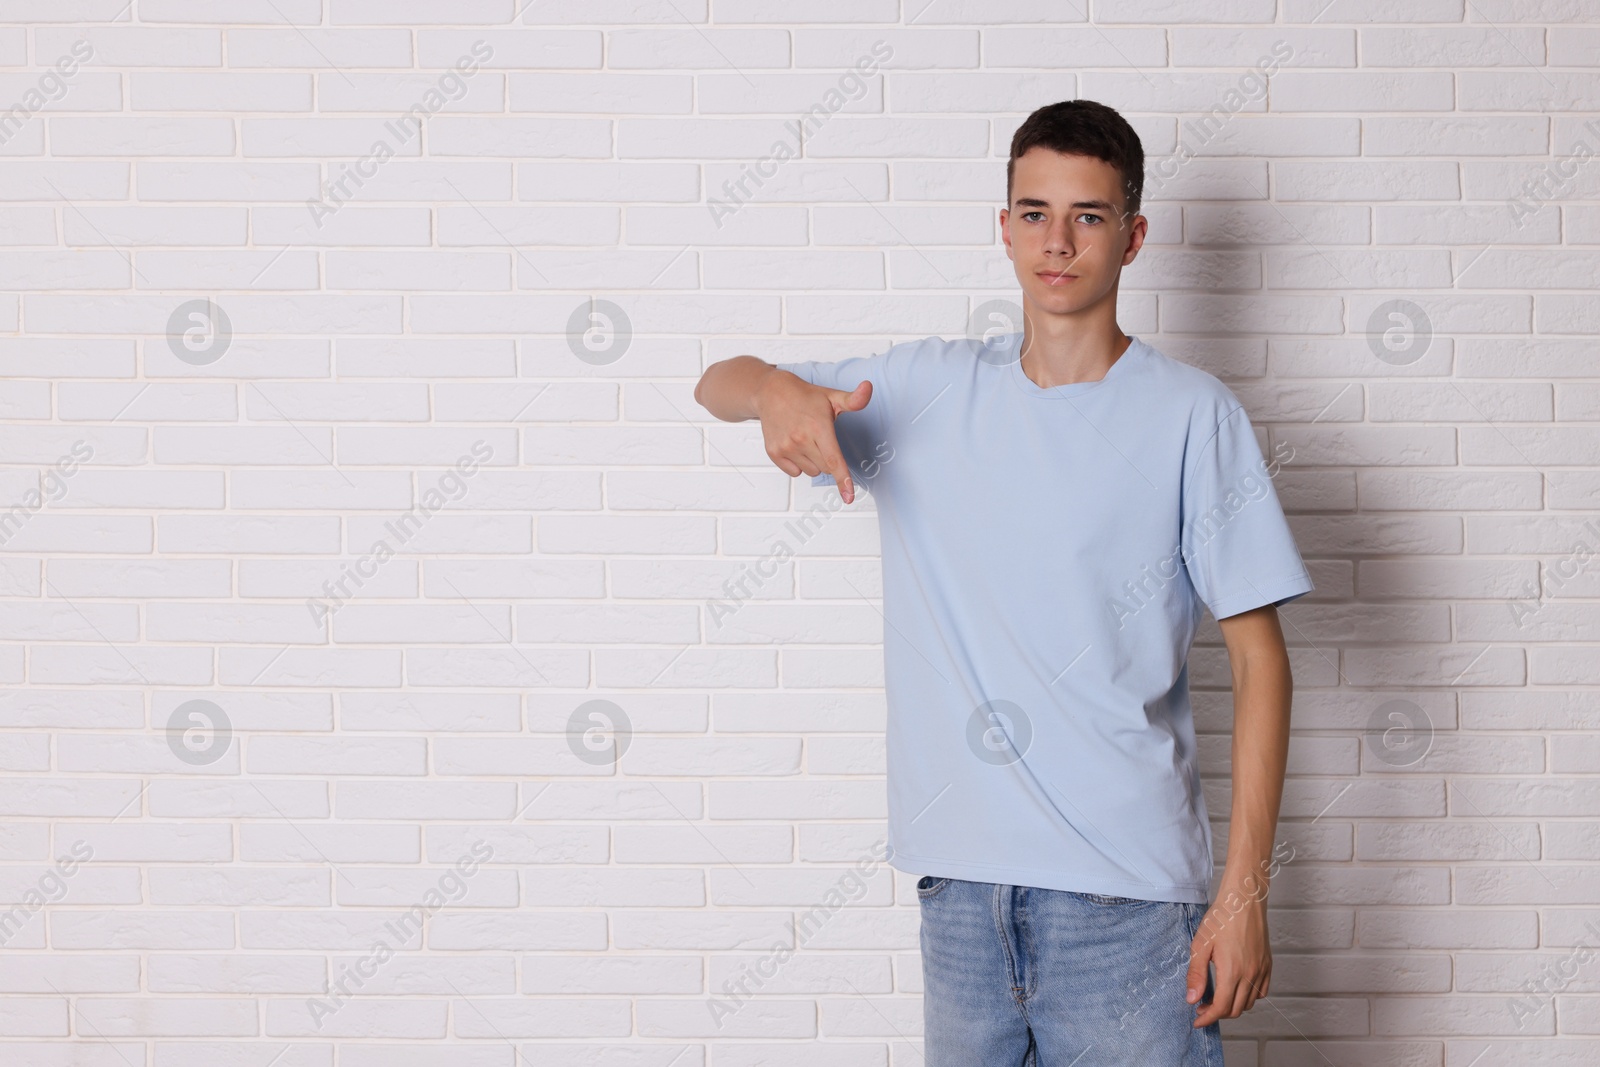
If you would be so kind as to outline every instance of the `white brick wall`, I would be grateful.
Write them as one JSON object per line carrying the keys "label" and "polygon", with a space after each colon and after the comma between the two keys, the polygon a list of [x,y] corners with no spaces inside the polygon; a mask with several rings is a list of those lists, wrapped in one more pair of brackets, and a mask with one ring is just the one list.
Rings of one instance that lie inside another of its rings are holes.
{"label": "white brick wall", "polygon": [[[1111,103],[1139,129],[1149,155],[1149,244],[1124,277],[1121,325],[1228,381],[1286,463],[1277,483],[1319,590],[1285,610],[1298,696],[1280,839],[1294,852],[1273,883],[1273,996],[1224,1026],[1230,1067],[1600,1063],[1600,665],[1595,640],[1599,522],[1600,4],[1573,0],[7,0],[0,10],[0,182],[0,729],[0,1063],[25,1067],[919,1066],[920,981],[913,879],[881,866],[815,931],[801,918],[844,888],[885,828],[877,535],[870,498],[838,514],[719,628],[707,608],[763,554],[795,509],[832,497],[769,466],[755,425],[718,424],[690,396],[705,365],[746,351],[770,360],[846,357],[926,334],[960,335],[975,304],[1017,293],[996,230],[1010,134],[1033,107],[1078,95]],[[1192,659],[1209,803],[1225,846],[1230,710],[1226,656],[1209,620]],[[882,69],[757,187],[749,171],[875,47]],[[1421,307],[1433,326],[1424,353],[1378,360],[1366,336],[1396,299]],[[584,744],[589,700],[613,701],[632,729],[618,767]],[[591,301],[612,301],[632,326],[627,347],[579,359]],[[1381,741],[1390,701],[1433,726],[1429,753],[1414,763]],[[1277,54],[1277,72],[1228,104],[1255,62]],[[228,724],[184,742],[196,706]],[[420,138],[398,119],[414,106],[431,115]]]}

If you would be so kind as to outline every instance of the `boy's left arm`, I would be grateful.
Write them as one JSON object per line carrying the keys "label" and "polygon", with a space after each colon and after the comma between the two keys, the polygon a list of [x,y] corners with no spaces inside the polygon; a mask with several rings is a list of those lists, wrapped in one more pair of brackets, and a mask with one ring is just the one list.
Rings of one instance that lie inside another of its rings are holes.
{"label": "boy's left arm", "polygon": [[[1218,620],[1229,655],[1234,695],[1234,722],[1232,752],[1232,804],[1226,862],[1216,898],[1192,944],[1187,999],[1198,1006],[1194,1027],[1203,1027],[1220,1018],[1236,1018],[1268,991],[1272,960],[1267,929],[1267,896],[1273,843],[1286,770],[1292,689],[1290,665],[1275,605],[1269,605]],[[1208,961],[1216,966],[1213,998],[1207,1005],[1196,1004],[1205,989]]]}

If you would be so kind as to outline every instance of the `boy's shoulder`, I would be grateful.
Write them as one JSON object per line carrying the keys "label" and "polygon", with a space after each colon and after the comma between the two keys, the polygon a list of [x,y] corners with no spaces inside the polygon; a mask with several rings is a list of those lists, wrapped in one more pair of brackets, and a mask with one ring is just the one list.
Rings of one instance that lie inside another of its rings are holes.
{"label": "boy's shoulder", "polygon": [[965,362],[975,359],[984,342],[965,337],[949,338],[938,335],[923,336],[891,344],[882,354],[886,361],[903,365],[908,365],[914,362],[926,366],[936,361],[950,361]]}
{"label": "boy's shoulder", "polygon": [[1240,402],[1229,386],[1209,371],[1170,356],[1160,349],[1141,340],[1148,353],[1151,372],[1160,376],[1169,384],[1173,392],[1196,401],[1222,405],[1229,408],[1240,406]]}
{"label": "boy's shoulder", "polygon": [[1144,348],[1145,390],[1141,398],[1152,415],[1163,420],[1186,420],[1190,435],[1199,434],[1203,439],[1212,435],[1225,421],[1241,416],[1248,421],[1248,414],[1230,386],[1211,372],[1168,355],[1158,348],[1139,339]]}
{"label": "boy's shoulder", "polygon": [[872,376],[880,380],[894,394],[911,399],[925,390],[943,388],[959,379],[961,370],[969,367],[979,358],[984,346],[982,341],[964,337],[948,338],[938,335],[928,335],[891,344],[871,357],[868,362],[874,365]]}

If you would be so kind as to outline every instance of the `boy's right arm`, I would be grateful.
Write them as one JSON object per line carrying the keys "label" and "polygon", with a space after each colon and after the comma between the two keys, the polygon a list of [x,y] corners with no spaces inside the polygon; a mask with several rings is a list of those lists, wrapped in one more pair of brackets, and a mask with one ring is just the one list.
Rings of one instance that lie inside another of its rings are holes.
{"label": "boy's right arm", "polygon": [[852,392],[815,386],[796,375],[746,354],[713,364],[704,372],[694,391],[694,399],[716,417],[725,421],[744,421],[756,417],[761,423],[767,454],[777,466],[791,476],[832,474],[846,504],[854,500],[853,482],[837,441],[834,420],[840,412],[862,410],[871,398],[872,382],[864,379]]}

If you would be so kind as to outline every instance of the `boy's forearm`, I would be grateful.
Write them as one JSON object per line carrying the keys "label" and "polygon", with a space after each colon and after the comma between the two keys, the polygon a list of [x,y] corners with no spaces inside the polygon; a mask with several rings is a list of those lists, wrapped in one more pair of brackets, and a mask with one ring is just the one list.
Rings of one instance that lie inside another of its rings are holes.
{"label": "boy's forearm", "polygon": [[1286,651],[1267,648],[1245,658],[1235,669],[1232,763],[1232,805],[1224,879],[1231,889],[1263,898],[1266,893],[1287,763],[1292,692],[1292,678]]}
{"label": "boy's forearm", "polygon": [[761,388],[773,375],[786,373],[754,356],[741,355],[711,365],[703,374],[694,391],[694,399],[717,418],[726,421],[743,421],[760,417],[758,401]]}
{"label": "boy's forearm", "polygon": [[1290,674],[1286,662],[1282,666],[1261,664],[1245,673],[1245,681],[1234,688],[1234,808],[1229,820],[1226,869],[1242,876],[1252,872],[1264,889],[1283,792],[1283,783],[1290,742]]}

